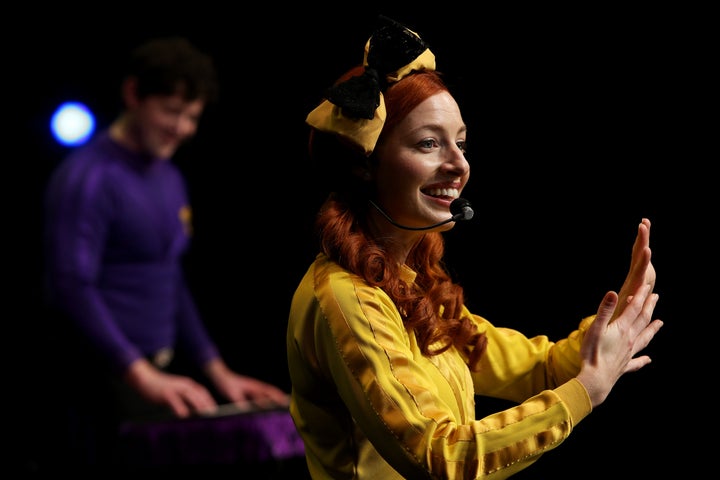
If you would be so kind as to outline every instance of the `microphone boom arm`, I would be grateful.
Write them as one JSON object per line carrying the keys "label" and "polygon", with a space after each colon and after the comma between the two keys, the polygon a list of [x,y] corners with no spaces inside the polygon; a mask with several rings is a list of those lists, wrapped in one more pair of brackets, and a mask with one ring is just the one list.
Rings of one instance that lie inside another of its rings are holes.
{"label": "microphone boom arm", "polygon": [[370,204],[384,216],[390,223],[399,228],[407,230],[412,230],[416,231],[427,230],[446,224],[452,221],[463,221],[472,219],[474,215],[474,211],[472,209],[468,200],[461,198],[457,198],[450,204],[450,210],[453,215],[448,219],[438,223],[422,227],[414,227],[402,225],[396,222],[382,209],[373,201],[369,200]]}

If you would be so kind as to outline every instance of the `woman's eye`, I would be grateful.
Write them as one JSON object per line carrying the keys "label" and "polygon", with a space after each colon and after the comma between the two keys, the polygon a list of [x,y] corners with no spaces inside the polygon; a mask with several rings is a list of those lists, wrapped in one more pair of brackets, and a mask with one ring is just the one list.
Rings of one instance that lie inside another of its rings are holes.
{"label": "woman's eye", "polygon": [[425,139],[420,142],[419,145],[422,148],[432,148],[435,144],[434,140],[430,139]]}
{"label": "woman's eye", "polygon": [[456,142],[457,147],[464,153],[467,153],[467,143],[464,141],[458,141],[460,142]]}

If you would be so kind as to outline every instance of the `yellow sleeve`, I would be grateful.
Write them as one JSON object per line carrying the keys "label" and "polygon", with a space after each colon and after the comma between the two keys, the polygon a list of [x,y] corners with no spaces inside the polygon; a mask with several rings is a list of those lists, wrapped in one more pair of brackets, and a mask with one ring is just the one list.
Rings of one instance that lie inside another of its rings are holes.
{"label": "yellow sleeve", "polygon": [[[291,412],[305,444],[309,469],[315,478],[444,478],[453,479],[506,478],[532,464],[543,453],[557,446],[570,434],[575,422],[589,411],[589,401],[580,382],[571,381],[552,390],[544,390],[517,406],[476,421],[474,410],[474,384],[481,383],[481,377],[473,378],[460,354],[453,349],[439,356],[427,358],[420,354],[412,334],[406,331],[398,311],[386,295],[330,262],[315,261],[293,298],[288,329],[288,362],[293,386]],[[538,369],[509,368],[490,370],[490,383],[500,392],[499,382],[504,379],[514,386],[529,382],[511,378],[513,373],[530,374]],[[500,361],[498,345],[491,360]]]}
{"label": "yellow sleeve", "polygon": [[580,369],[580,357],[579,353],[582,340],[587,329],[594,320],[595,315],[584,318],[576,329],[568,337],[553,343],[544,335],[529,338],[516,330],[496,327],[480,316],[472,315],[466,311],[466,315],[471,315],[475,320],[480,330],[486,334],[488,339],[487,349],[481,360],[480,370],[474,377],[477,394],[506,399],[517,402],[521,402],[544,390],[558,387],[576,376]]}

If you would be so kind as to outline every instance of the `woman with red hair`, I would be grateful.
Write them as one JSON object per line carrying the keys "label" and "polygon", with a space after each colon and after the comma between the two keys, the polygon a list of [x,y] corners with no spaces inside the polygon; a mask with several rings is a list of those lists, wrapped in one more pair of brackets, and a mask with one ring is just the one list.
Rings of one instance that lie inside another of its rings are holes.
{"label": "woman with red hair", "polygon": [[[310,153],[322,180],[331,190],[316,219],[321,250],[301,281],[292,299],[287,336],[288,359],[292,386],[291,413],[304,442],[309,472],[314,479],[505,478],[531,465],[543,453],[558,446],[591,410],[603,402],[621,375],[647,366],[651,358],[639,354],[650,342],[663,324],[652,317],[658,297],[654,292],[655,276],[649,244],[650,221],[640,220],[628,276],[619,292],[607,292],[594,315],[587,316],[569,336],[553,343],[546,336],[528,337],[517,331],[499,327],[466,309],[462,288],[453,281],[443,266],[444,245],[442,233],[472,216],[472,208],[460,196],[469,179],[470,167],[465,157],[467,129],[458,105],[435,68],[435,57],[416,33],[385,17],[367,42],[363,65],[347,73],[326,93],[326,99],[306,117],[311,129]],[[509,399],[517,405],[484,418],[475,418],[475,395]]]}

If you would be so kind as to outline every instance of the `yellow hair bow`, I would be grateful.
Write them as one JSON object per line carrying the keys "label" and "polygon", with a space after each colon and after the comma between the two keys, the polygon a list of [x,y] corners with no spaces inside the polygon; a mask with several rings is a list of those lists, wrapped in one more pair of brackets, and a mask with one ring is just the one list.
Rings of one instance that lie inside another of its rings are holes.
{"label": "yellow hair bow", "polygon": [[415,71],[435,69],[435,56],[418,34],[389,18],[380,15],[379,25],[366,43],[363,62],[364,72],[329,88],[322,103],[307,115],[306,121],[309,125],[321,131],[336,134],[348,140],[359,147],[368,156],[372,153],[383,127],[386,117],[386,111],[382,92],[391,84],[396,82]]}

